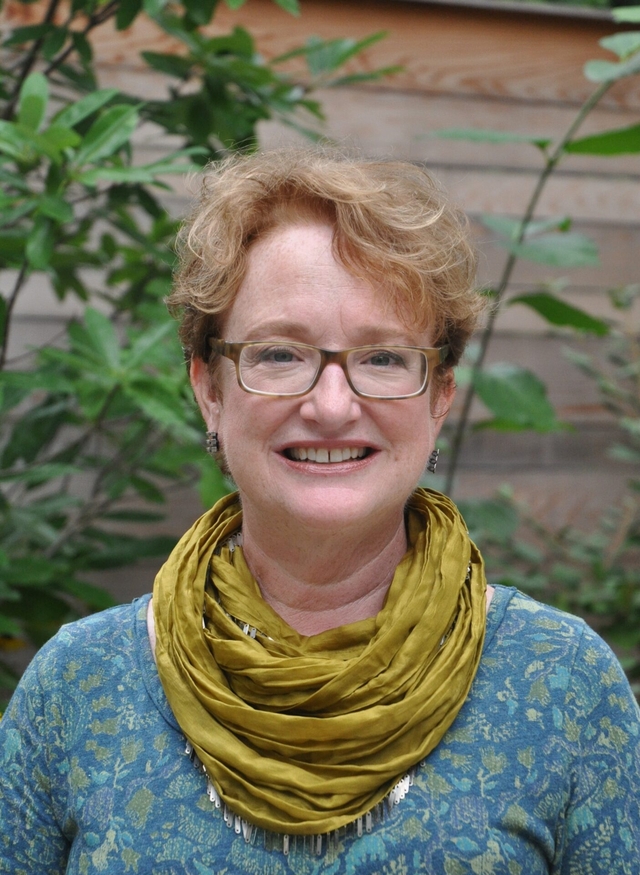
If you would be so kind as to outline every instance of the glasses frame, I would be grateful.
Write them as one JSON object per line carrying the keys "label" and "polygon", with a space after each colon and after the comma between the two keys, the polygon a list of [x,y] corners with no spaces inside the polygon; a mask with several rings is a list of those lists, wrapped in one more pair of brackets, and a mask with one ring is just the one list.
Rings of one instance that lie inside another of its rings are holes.
{"label": "glasses frame", "polygon": [[[342,350],[328,350],[302,343],[283,341],[263,341],[229,342],[219,338],[208,336],[207,343],[210,349],[234,362],[239,386],[248,393],[269,397],[282,398],[291,398],[304,396],[314,389],[327,365],[333,363],[340,366],[351,389],[357,397],[379,400],[402,400],[419,396],[425,392],[429,384],[430,377],[433,369],[444,362],[449,352],[449,345],[433,348],[425,348],[392,344],[387,345],[379,344],[359,346]],[[263,345],[270,342],[276,343],[286,343],[296,347],[313,350],[320,353],[321,357],[320,365],[310,386],[302,392],[290,393],[272,393],[250,388],[243,382],[240,367],[240,355],[246,347]],[[359,391],[352,383],[347,366],[347,356],[354,351],[380,349],[382,345],[394,349],[417,351],[425,355],[427,366],[423,384],[419,390],[410,394],[388,396],[370,394]]]}

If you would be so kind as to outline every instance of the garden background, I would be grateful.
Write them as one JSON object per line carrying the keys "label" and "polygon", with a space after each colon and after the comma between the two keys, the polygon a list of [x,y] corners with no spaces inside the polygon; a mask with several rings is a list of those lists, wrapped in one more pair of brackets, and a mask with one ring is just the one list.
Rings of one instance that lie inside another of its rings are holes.
{"label": "garden background", "polygon": [[226,486],[202,449],[203,435],[184,377],[173,329],[162,308],[173,264],[171,239],[190,198],[186,173],[229,149],[301,143],[308,137],[327,136],[375,155],[421,162],[434,171],[470,216],[481,253],[480,282],[493,299],[495,316],[457,377],[461,388],[436,477],[424,482],[453,493],[488,558],[492,579],[512,584],[586,617],[615,647],[636,686],[640,681],[640,313],[637,254],[640,243],[640,16],[636,7],[610,10],[532,4],[318,0],[267,0],[167,3],[162,0],[84,0],[37,2],[4,1],[0,94],[0,339],[0,631],[6,687],[29,656],[60,624],[79,614],[150,591],[155,572],[173,541]]}

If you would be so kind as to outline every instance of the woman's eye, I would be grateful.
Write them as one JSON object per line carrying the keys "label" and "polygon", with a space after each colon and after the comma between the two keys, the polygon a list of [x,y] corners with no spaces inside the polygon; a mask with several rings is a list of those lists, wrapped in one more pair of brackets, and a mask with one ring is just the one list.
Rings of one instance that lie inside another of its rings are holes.
{"label": "woman's eye", "polygon": [[295,351],[289,348],[268,347],[261,349],[257,357],[261,363],[270,364],[270,363],[279,364],[288,364],[293,362],[295,358]]}
{"label": "woman's eye", "polygon": [[384,350],[371,353],[363,363],[376,367],[385,368],[404,365],[404,361],[402,356],[395,352]]}

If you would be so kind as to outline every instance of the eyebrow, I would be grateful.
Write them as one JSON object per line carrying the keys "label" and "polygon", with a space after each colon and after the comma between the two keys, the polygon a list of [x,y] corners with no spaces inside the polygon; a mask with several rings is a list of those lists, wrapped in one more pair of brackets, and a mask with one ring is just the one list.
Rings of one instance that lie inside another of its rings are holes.
{"label": "eyebrow", "polygon": [[[294,340],[305,343],[310,343],[309,336],[309,328],[308,324],[276,319],[256,326],[243,337],[237,340],[265,340],[283,338]],[[404,333],[394,333],[383,326],[362,326],[353,330],[358,341],[353,346],[366,345],[373,345],[382,343],[405,346],[416,346],[416,341]]]}

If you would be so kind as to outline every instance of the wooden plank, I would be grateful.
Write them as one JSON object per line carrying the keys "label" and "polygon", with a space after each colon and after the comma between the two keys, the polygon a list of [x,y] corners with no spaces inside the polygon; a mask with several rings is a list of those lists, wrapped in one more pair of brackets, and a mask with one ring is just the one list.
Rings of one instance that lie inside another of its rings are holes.
{"label": "wooden plank", "polygon": [[[302,41],[311,33],[327,38],[350,36],[358,38],[383,29],[389,36],[367,52],[363,58],[365,69],[400,64],[405,70],[383,86],[397,90],[415,90],[433,93],[496,96],[513,99],[576,103],[583,101],[592,88],[583,78],[581,72],[585,61],[597,57],[612,57],[597,45],[599,38],[617,30],[613,25],[599,21],[535,17],[514,12],[373,1],[365,4],[340,0],[305,0],[301,17],[296,19],[273,15],[268,0],[253,0],[234,13],[221,9],[215,28],[223,30],[239,22],[254,34],[266,56],[273,56]],[[640,83],[618,83],[608,101],[611,105],[640,106]]]}
{"label": "wooden plank", "polygon": [[[524,135],[536,135],[556,141],[565,134],[576,115],[575,108],[562,105],[506,101],[497,98],[393,92],[382,89],[343,88],[322,90],[317,93],[327,119],[323,131],[338,142],[352,143],[367,154],[442,165],[456,165],[492,167],[496,169],[537,168],[542,167],[542,157],[537,147],[524,144],[491,144],[440,139],[433,134],[444,128],[474,128],[508,131]],[[616,173],[625,173],[640,178],[640,163],[637,156],[604,158],[582,155],[569,155],[560,164],[560,172],[591,173],[606,176]],[[592,112],[579,132],[580,136],[638,124],[637,110],[598,107]],[[260,125],[261,141],[264,148],[303,144],[306,140],[301,135],[275,122]]]}
{"label": "wooden plank", "polygon": [[[366,4],[351,0],[305,0],[300,18],[288,15],[270,0],[251,0],[235,12],[220,4],[210,32],[221,34],[240,24],[255,36],[260,52],[270,58],[303,43],[311,33],[328,39],[349,36],[357,39],[380,30],[388,31],[387,39],[369,49],[357,63],[357,69],[371,70],[381,66],[402,64],[404,71],[383,84],[386,89],[473,96],[489,96],[520,100],[575,104],[583,101],[593,88],[582,78],[582,67],[591,57],[612,58],[596,44],[600,38],[622,28],[595,19],[533,16],[517,12],[370,0]],[[95,46],[97,62],[131,70],[141,68],[139,53],[144,50],[173,51],[177,44],[148,20],[140,18],[129,31],[118,33],[109,24],[103,27]],[[40,21],[44,2],[26,5],[10,0],[4,6],[3,19],[10,26]],[[640,107],[640,84],[637,78],[618,83],[606,99],[610,106]]]}

